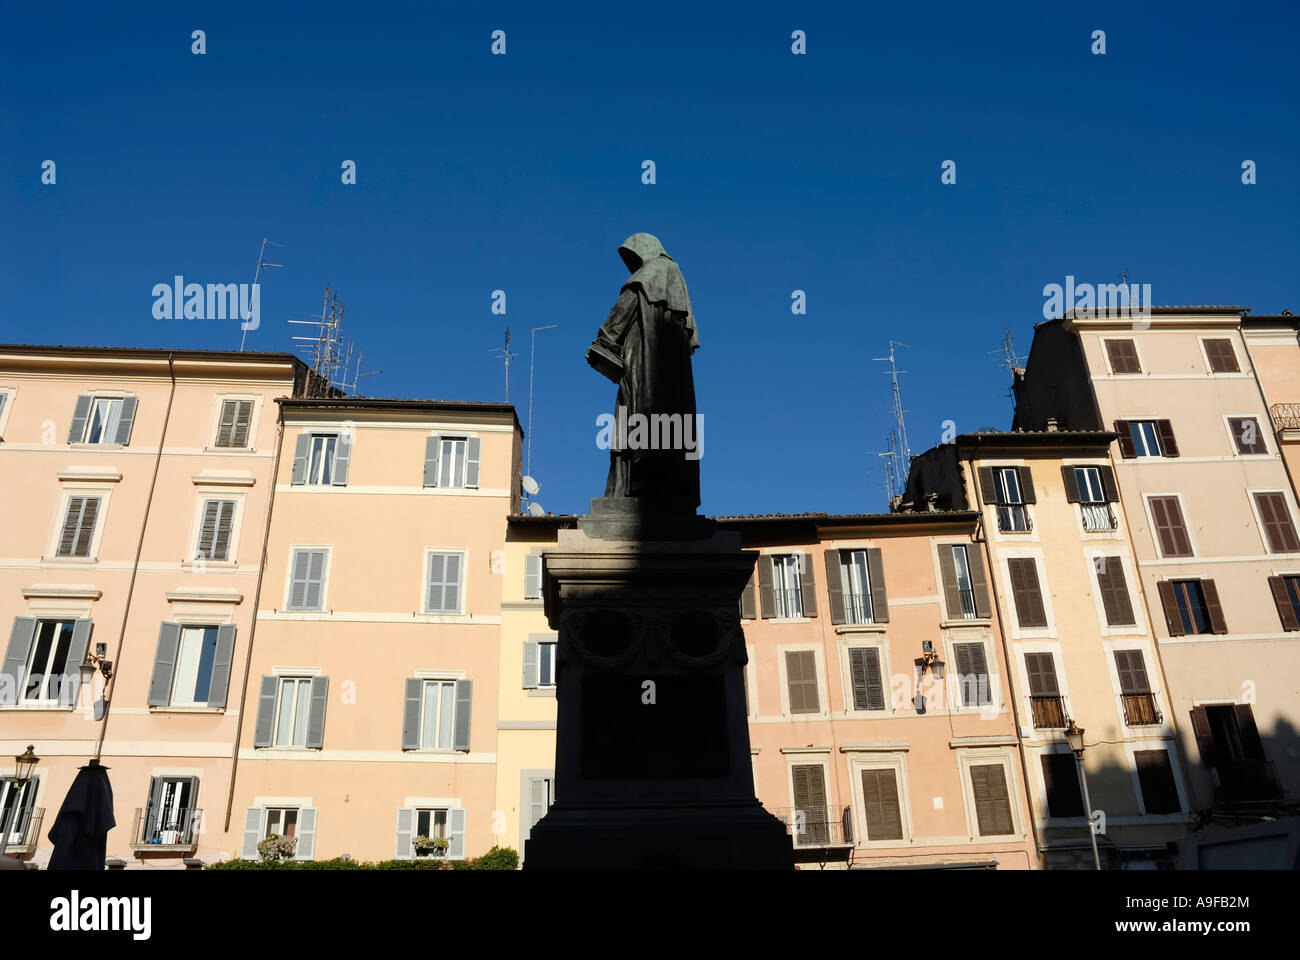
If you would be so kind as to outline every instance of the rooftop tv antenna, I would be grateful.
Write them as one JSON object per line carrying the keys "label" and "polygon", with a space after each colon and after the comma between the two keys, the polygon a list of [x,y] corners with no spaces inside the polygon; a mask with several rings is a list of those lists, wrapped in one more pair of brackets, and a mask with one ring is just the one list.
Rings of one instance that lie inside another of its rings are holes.
{"label": "rooftop tv antenna", "polygon": [[509,403],[509,370],[510,360],[519,355],[510,352],[511,333],[508,326],[505,331],[504,342],[504,348],[493,348],[489,352],[498,356],[504,360],[505,370],[506,402]]}
{"label": "rooftop tv antenna", "polygon": [[[260,250],[253,283],[253,288],[256,289],[259,282],[261,270],[265,267],[275,267],[279,268],[283,266],[282,264],[265,262],[264,258],[265,250],[268,244],[278,247],[282,247],[283,245],[264,237]],[[241,336],[240,353],[244,350],[245,341],[248,328],[241,324]]]}
{"label": "rooftop tv antenna", "polygon": [[[994,362],[1008,371],[1012,376],[1014,383],[1014,377],[1017,370],[1023,370],[1026,358],[1017,355],[1014,348],[1012,333],[1009,327],[1004,329],[1001,348],[987,352],[991,355],[995,355]],[[1010,386],[999,394],[1014,401],[1014,390]]]}
{"label": "rooftop tv antenna", "polygon": [[895,347],[908,347],[906,343],[890,340],[889,357],[873,358],[878,361],[889,362],[891,369],[886,373],[892,379],[892,402],[895,426],[890,435],[888,456],[892,471],[892,485],[898,493],[903,492],[897,488],[905,479],[910,468],[911,455],[905,427],[905,413],[909,412],[903,407],[899,385],[899,377],[909,371],[897,369]]}
{"label": "rooftop tv antenna", "polygon": [[535,365],[535,340],[537,332],[557,328],[558,323],[532,328],[532,342],[530,350],[530,370],[526,460],[525,465],[525,472],[531,475],[531,447],[533,432],[534,369]]}
{"label": "rooftop tv antenna", "polygon": [[315,333],[304,336],[292,336],[293,340],[303,342],[304,359],[316,375],[307,383],[305,395],[310,398],[346,396],[350,390],[354,396],[360,377],[377,374],[383,371],[362,372],[360,368],[364,352],[359,352],[355,372],[350,372],[352,368],[352,357],[356,349],[354,342],[344,340],[342,331],[345,305],[340,303],[336,292],[327,285],[321,314],[309,320],[288,320],[289,323],[315,327]]}

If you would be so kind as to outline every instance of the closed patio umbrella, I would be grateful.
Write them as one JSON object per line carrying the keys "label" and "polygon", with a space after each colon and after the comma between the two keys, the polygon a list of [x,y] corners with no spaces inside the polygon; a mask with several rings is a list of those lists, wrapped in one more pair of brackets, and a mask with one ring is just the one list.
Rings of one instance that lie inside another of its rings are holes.
{"label": "closed patio umbrella", "polygon": [[92,759],[88,765],[81,767],[48,834],[48,838],[55,846],[48,866],[49,870],[103,870],[105,866],[107,833],[115,826],[112,791],[107,774],[108,768],[102,766],[98,759]]}

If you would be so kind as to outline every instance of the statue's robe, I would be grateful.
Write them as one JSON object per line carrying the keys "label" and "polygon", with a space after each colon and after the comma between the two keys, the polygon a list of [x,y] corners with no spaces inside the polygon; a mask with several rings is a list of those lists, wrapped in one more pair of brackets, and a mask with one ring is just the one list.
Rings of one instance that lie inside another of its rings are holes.
{"label": "statue's robe", "polygon": [[[617,392],[616,423],[620,422],[619,407],[629,419],[635,414],[645,415],[647,443],[654,425],[653,415],[677,414],[680,428],[675,436],[688,436],[698,442],[699,431],[694,421],[696,409],[691,360],[692,349],[698,343],[686,313],[669,309],[665,302],[651,302],[641,284],[629,280],[599,332],[598,339],[617,346],[625,367]],[[611,464],[605,492],[605,497],[633,497],[680,502],[693,510],[700,505],[699,459],[687,459],[685,449],[628,449],[616,426],[611,447]]]}

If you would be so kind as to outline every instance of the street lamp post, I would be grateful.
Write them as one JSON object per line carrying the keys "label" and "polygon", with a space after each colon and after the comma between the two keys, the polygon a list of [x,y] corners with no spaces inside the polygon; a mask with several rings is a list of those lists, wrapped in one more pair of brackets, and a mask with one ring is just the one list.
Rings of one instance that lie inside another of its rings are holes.
{"label": "street lamp post", "polygon": [[15,756],[15,774],[13,790],[14,794],[10,812],[5,818],[3,832],[0,836],[0,857],[5,854],[9,841],[10,834],[13,827],[14,819],[18,816],[21,796],[24,786],[30,781],[35,767],[40,760],[34,753],[33,745],[29,745],[23,754]]}
{"label": "street lamp post", "polygon": [[1097,844],[1086,777],[1082,761],[1084,749],[1084,729],[1077,726],[1076,722],[1072,718],[1065,732],[1066,739],[1075,756],[1085,809],[1084,812],[1091,844],[1095,870],[1101,871]]}

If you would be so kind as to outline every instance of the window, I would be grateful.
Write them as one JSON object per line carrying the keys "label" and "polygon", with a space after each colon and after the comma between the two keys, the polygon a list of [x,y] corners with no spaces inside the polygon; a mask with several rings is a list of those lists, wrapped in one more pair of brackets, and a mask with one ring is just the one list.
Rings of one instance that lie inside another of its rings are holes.
{"label": "window", "polygon": [[1160,581],[1158,586],[1167,625],[1171,636],[1228,633],[1214,580],[1193,580]]}
{"label": "window", "polygon": [[333,483],[333,467],[338,438],[333,435],[312,435],[309,450],[308,476],[307,484],[326,485]]}
{"label": "window", "polygon": [[554,776],[525,776],[525,840],[530,834],[532,829],[547,812],[554,801]]}
{"label": "window", "polygon": [[326,551],[322,549],[295,549],[292,554],[291,575],[288,603],[288,610],[320,610],[321,606],[326,565]]}
{"label": "window", "polygon": [[299,814],[299,808],[291,808],[273,807],[266,810],[265,828],[262,832],[262,839],[275,835],[286,837],[296,837]]}
{"label": "window", "polygon": [[162,622],[148,695],[148,705],[154,707],[225,707],[236,628],[232,625],[185,625],[173,622]]}
{"label": "window", "polygon": [[868,555],[866,550],[855,550],[851,551],[840,551],[842,588],[846,622],[852,624],[864,624],[873,622],[872,599],[872,582],[868,567]]}
{"label": "window", "polygon": [[1053,818],[1081,817],[1085,816],[1075,756],[1071,753],[1044,753],[1040,758],[1047,799],[1047,816]]}
{"label": "window", "polygon": [[1150,496],[1148,501],[1154,528],[1156,544],[1162,557],[1192,557],[1193,552],[1178,496]]}
{"label": "window", "polygon": [[1239,365],[1230,339],[1205,339],[1203,343],[1206,356],[1212,373],[1234,373],[1239,372]]}
{"label": "window", "polygon": [[523,685],[525,689],[547,688],[554,687],[556,672],[556,642],[552,640],[530,640],[524,644],[524,678]]}
{"label": "window", "polygon": [[31,703],[59,702],[74,695],[78,681],[80,663],[84,658],[84,645],[80,657],[69,656],[74,648],[76,621],[39,621],[29,655],[26,661],[21,701]]}
{"label": "window", "polygon": [[986,618],[990,616],[985,569],[978,549],[962,544],[939,544],[940,571],[947,615],[950,619],[965,619]]}
{"label": "window", "polygon": [[868,841],[897,840],[904,838],[896,772],[893,768],[869,768],[861,771],[867,837]]}
{"label": "window", "polygon": [[1048,627],[1048,623],[1043,602],[1037,571],[1037,564],[1034,558],[1008,558],[1007,565],[1013,599],[1019,626],[1024,629],[1036,629]]}
{"label": "window", "polygon": [[958,545],[951,548],[953,557],[954,573],[961,611],[961,617],[966,618],[973,618],[975,614],[974,594],[972,588],[966,548],[962,545]]}
{"label": "window", "polygon": [[1203,762],[1213,773],[1216,784],[1216,799],[1226,802],[1275,799],[1282,794],[1275,774],[1268,760],[1249,704],[1199,705],[1192,709],[1193,730]]}
{"label": "window", "polygon": [[313,860],[315,837],[317,830],[317,809],[310,807],[288,806],[246,807],[241,852],[242,859],[259,860],[258,843],[272,835],[294,838],[295,843],[294,860]]}
{"label": "window", "polygon": [[1028,516],[1023,505],[1021,480],[1022,472],[1019,468],[996,468],[993,472],[999,530],[1006,532],[1027,532],[1030,528]]}
{"label": "window", "polygon": [[296,438],[291,480],[292,485],[347,486],[353,440],[350,434],[322,433],[302,433]]}
{"label": "window", "polygon": [[1270,553],[1288,553],[1300,551],[1300,540],[1297,536],[1285,495],[1280,492],[1253,493],[1255,503],[1264,533],[1265,540]]}
{"label": "window", "polygon": [[81,394],[77,399],[68,435],[68,443],[107,444],[128,444],[138,400],[134,397],[107,397]]}
{"label": "window", "polygon": [[821,764],[802,764],[791,767],[794,815],[791,826],[795,845],[828,843],[829,835],[829,821],[825,785],[825,771]]}
{"label": "window", "polygon": [[1142,652],[1138,650],[1115,650],[1114,656],[1120,687],[1125,723],[1130,726],[1159,724],[1163,719],[1150,685]]}
{"label": "window", "polygon": [[531,554],[525,557],[525,572],[524,595],[525,599],[540,599],[542,583],[542,556],[538,554]]}
{"label": "window", "polygon": [[225,448],[244,448],[249,446],[249,434],[253,405],[253,400],[223,400],[215,446]]}
{"label": "window", "polygon": [[193,842],[197,825],[196,808],[198,789],[198,779],[193,777],[153,777],[150,784],[149,801],[140,819],[139,832],[132,842],[139,844],[176,845],[187,845]]}
{"label": "window", "polygon": [[1144,419],[1142,420],[1116,420],[1114,424],[1122,457],[1127,459],[1138,457],[1166,457],[1173,458],[1179,456],[1178,446],[1172,428],[1171,421],[1166,419]]}
{"label": "window", "polygon": [[1093,559],[1097,579],[1099,595],[1102,603],[1107,626],[1124,626],[1136,624],[1121,557],[1112,557],[1100,556]]}
{"label": "window", "polygon": [[957,668],[957,681],[959,686],[960,706],[965,707],[984,706],[992,704],[990,681],[983,643],[966,643],[953,645]]}
{"label": "window", "polygon": [[848,651],[852,689],[853,710],[884,710],[886,706],[879,650],[875,647],[852,648]]}
{"label": "window", "polygon": [[1134,751],[1134,760],[1137,771],[1145,814],[1167,814],[1180,812],[1181,808],[1168,751],[1164,749]]}
{"label": "window", "polygon": [[21,783],[14,777],[0,777],[0,831],[5,824],[9,825],[8,836],[2,838],[4,843],[20,846],[25,846],[34,810],[35,799],[38,791],[39,778],[35,777]]}
{"label": "window", "polygon": [[1101,469],[1095,466],[1072,467],[1079,492],[1084,529],[1090,532],[1109,531],[1115,529],[1115,522],[1103,484]]}
{"label": "window", "polygon": [[1226,420],[1238,455],[1265,455],[1268,451],[1256,417],[1230,417]]}
{"label": "window", "polygon": [[478,488],[479,482],[481,439],[477,437],[462,437],[433,436],[426,439],[423,487],[463,488]]}
{"label": "window", "polygon": [[74,496],[69,498],[56,553],[57,557],[90,557],[97,519],[101,503],[101,497]]}
{"label": "window", "polygon": [[421,719],[420,748],[451,750],[454,724],[455,698],[455,681],[428,680],[424,682]]}
{"label": "window", "polygon": [[1157,457],[1161,455],[1160,449],[1158,428],[1155,421],[1131,421],[1129,427],[1137,457]]}
{"label": "window", "polygon": [[797,618],[803,615],[801,596],[800,563],[801,555],[772,556],[774,615],[779,618]]}
{"label": "window", "polygon": [[473,681],[468,679],[424,678],[415,677],[405,680],[405,698],[402,744],[402,750],[447,750],[468,751],[470,747]]}
{"label": "window", "polygon": [[1014,834],[1014,828],[1005,769],[1003,763],[971,765],[970,769],[971,783],[979,835],[988,836]]}
{"label": "window", "polygon": [[816,659],[814,651],[790,651],[785,654],[789,707],[790,714],[820,713],[819,691],[816,670]]}
{"label": "window", "polygon": [[[448,808],[416,808],[415,819],[415,836],[431,839],[447,839],[448,813]],[[445,849],[432,847],[415,848],[415,857],[440,856],[445,855]]]}
{"label": "window", "polygon": [[1063,697],[1059,689],[1053,654],[1049,652],[1029,652],[1024,655],[1026,671],[1028,679],[1032,721],[1035,729],[1060,729],[1069,726]]}
{"label": "window", "polygon": [[1142,372],[1133,340],[1108,340],[1105,341],[1111,368],[1112,374],[1138,374]]}
{"label": "window", "polygon": [[196,559],[223,561],[228,560],[236,501],[230,500],[204,500],[202,519],[196,551]]}
{"label": "window", "polygon": [[425,613],[460,613],[463,556],[458,553],[441,553],[429,552],[427,564],[427,585],[425,601]]}
{"label": "window", "polygon": [[465,478],[466,454],[466,440],[462,438],[442,438],[439,459],[439,486],[446,487],[463,487]]}
{"label": "window", "polygon": [[275,716],[274,745],[278,747],[306,747],[308,723],[311,705],[311,678],[293,677],[280,677],[279,690]]}
{"label": "window", "polygon": [[181,631],[170,699],[170,704],[176,706],[204,706],[208,704],[212,683],[214,663],[217,655],[218,626],[184,626]]}
{"label": "window", "polygon": [[1282,626],[1285,631],[1300,631],[1300,575],[1283,575],[1269,577],[1269,584]]}

